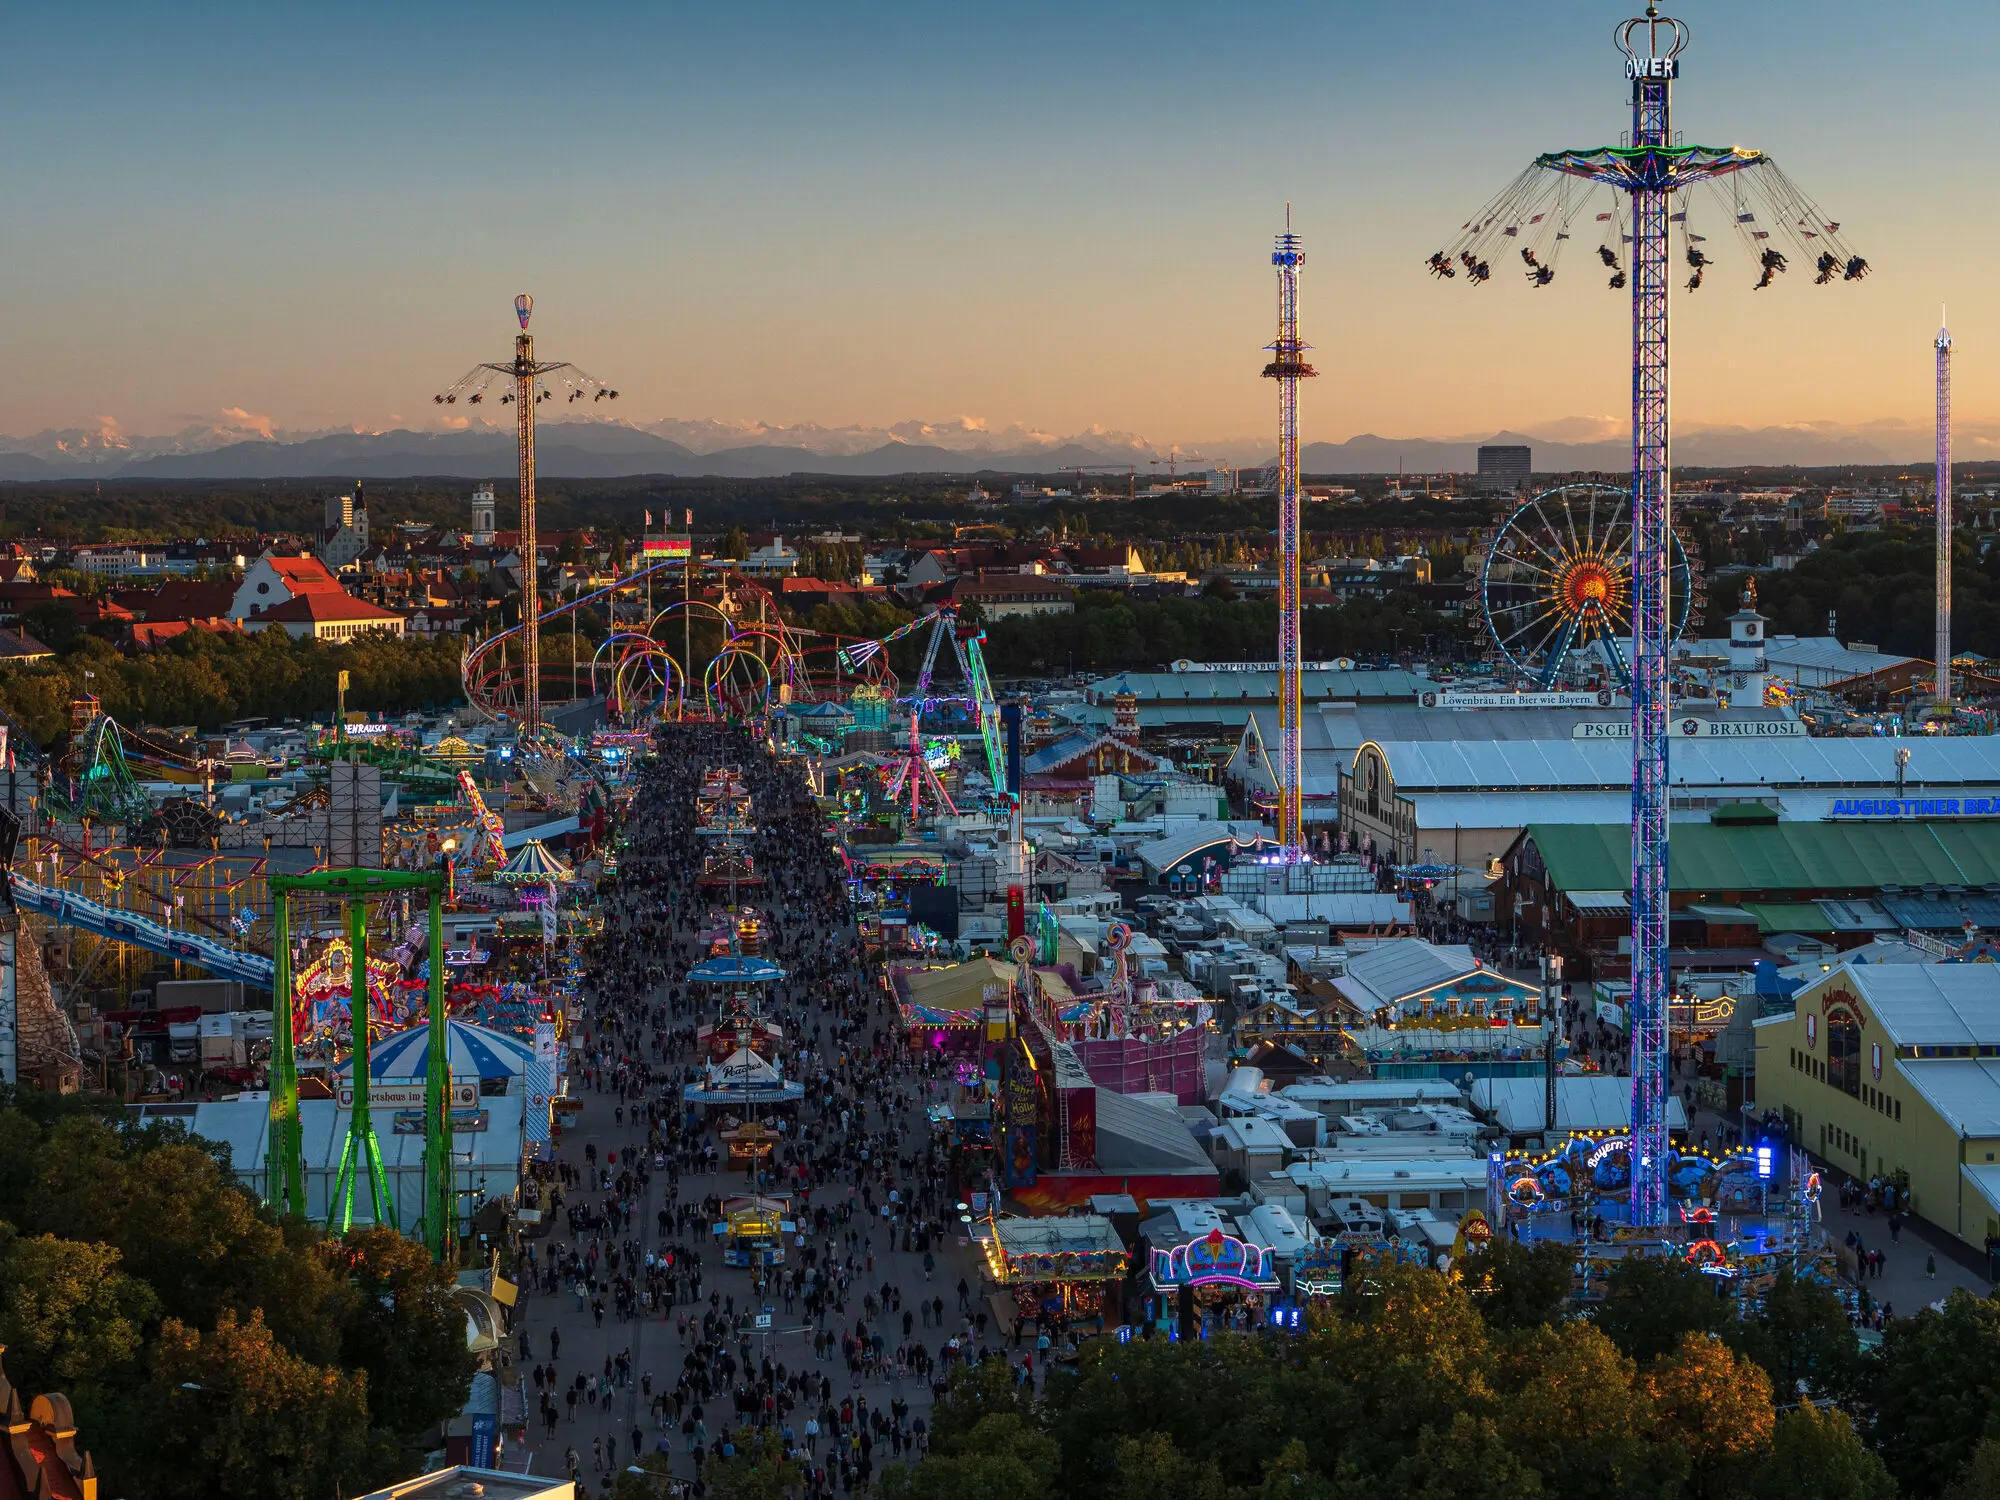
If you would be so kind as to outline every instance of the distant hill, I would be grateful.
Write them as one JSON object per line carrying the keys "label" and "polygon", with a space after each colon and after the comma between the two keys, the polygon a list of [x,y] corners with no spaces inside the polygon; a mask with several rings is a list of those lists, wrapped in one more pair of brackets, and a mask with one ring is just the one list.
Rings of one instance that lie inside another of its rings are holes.
{"label": "distant hill", "polygon": [[[771,478],[804,473],[877,478],[902,474],[1054,474],[1070,464],[1100,466],[1130,460],[1074,443],[1028,453],[961,452],[933,445],[892,442],[855,454],[827,454],[792,445],[752,444],[699,455],[675,441],[625,427],[551,423],[540,430],[537,455],[539,472],[552,478],[611,478],[653,474],[686,477]],[[194,479],[459,477],[505,479],[515,468],[515,441],[511,434],[388,432],[376,434],[338,434],[288,442],[258,440],[228,444],[207,452],[162,454],[137,458],[111,471],[94,464],[88,472],[106,478]],[[61,469],[33,455],[0,453],[0,478],[37,479],[65,477]]]}
{"label": "distant hill", "polygon": [[[1057,441],[1018,428],[999,433],[924,429],[907,440],[884,429],[761,428],[738,443],[713,446],[719,424],[654,423],[703,444],[699,449],[653,429],[620,423],[557,421],[540,428],[539,469],[551,478],[600,479],[646,476],[757,479],[793,476],[1035,475],[1053,479],[1075,465],[1111,472],[1134,464],[1143,480],[1156,477],[1157,450],[1130,434],[1094,433]],[[505,480],[516,468],[512,430],[274,433],[193,427],[155,439],[69,429],[0,440],[0,481],[125,478],[191,480],[460,478]],[[1854,427],[1812,423],[1763,428],[1689,428],[1676,435],[1674,459],[1680,468],[1883,466],[1920,461],[1928,446],[1929,432],[1908,424],[1882,423]],[[1471,472],[1481,443],[1528,444],[1536,473],[1627,470],[1630,448],[1623,438],[1565,444],[1505,431],[1489,437],[1395,438],[1363,433],[1340,443],[1311,442],[1301,448],[1301,469],[1315,475]],[[1253,439],[1209,446],[1209,456],[1256,466],[1274,458]],[[1967,454],[1991,441],[1968,428],[1960,443]],[[1099,473],[1095,482],[1112,489],[1118,479]]]}

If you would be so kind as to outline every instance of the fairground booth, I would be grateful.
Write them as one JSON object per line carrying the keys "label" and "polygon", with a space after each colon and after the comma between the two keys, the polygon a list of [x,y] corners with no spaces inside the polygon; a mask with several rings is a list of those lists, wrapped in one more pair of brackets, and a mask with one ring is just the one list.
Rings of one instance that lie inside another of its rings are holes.
{"label": "fairground booth", "polygon": [[987,1039],[987,1007],[1005,1008],[1017,974],[1014,966],[982,955],[965,962],[935,968],[912,964],[890,964],[884,978],[898,1005],[909,1047],[915,1054],[938,1053],[976,1057],[983,1053]]}
{"label": "fairground booth", "polygon": [[1098,1214],[1049,1218],[989,1217],[974,1234],[984,1254],[1003,1330],[1016,1320],[1033,1322],[1043,1330],[1090,1323],[1101,1331],[1107,1317],[1118,1319],[1120,1295],[1129,1263],[1129,1255],[1112,1222]]}
{"label": "fairground booth", "polygon": [[1139,1244],[1147,1256],[1145,1317],[1177,1338],[1197,1336],[1210,1328],[1248,1329],[1263,1321],[1265,1310],[1282,1290],[1274,1249],[1240,1235],[1212,1203],[1182,1200],[1164,1206],[1165,1211],[1141,1224]]}
{"label": "fairground booth", "polygon": [[724,1199],[722,1205],[723,1219],[712,1226],[712,1232],[721,1248],[724,1264],[737,1267],[774,1266],[785,1262],[785,1237],[796,1233],[796,1223],[789,1218],[789,1198],[782,1196],[757,1195]]}

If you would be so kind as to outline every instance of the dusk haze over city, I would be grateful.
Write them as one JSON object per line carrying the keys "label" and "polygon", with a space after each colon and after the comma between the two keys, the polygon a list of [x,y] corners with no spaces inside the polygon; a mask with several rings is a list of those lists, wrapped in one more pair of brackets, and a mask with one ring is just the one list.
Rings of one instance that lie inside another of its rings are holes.
{"label": "dusk haze over city", "polygon": [[0,1008],[0,1500],[1997,1500],[2000,1459],[2000,371],[1990,5],[1570,0],[1523,6],[1118,4],[139,6],[11,15],[0,257]]}

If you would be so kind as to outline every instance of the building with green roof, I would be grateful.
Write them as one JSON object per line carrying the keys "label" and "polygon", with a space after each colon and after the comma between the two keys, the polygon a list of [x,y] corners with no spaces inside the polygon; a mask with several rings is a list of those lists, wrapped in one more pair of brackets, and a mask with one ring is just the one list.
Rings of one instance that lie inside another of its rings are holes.
{"label": "building with green roof", "polygon": [[[2000,824],[1984,820],[1780,821],[1768,807],[1718,807],[1708,822],[1673,823],[1670,842],[1669,887],[1673,947],[1690,952],[1690,967],[1739,966],[1745,952],[1776,933],[1824,939],[1830,949],[1859,945],[1880,931],[1917,930],[1944,932],[2000,925]],[[1629,936],[1630,830],[1626,824],[1534,824],[1525,827],[1502,858],[1494,908],[1498,924],[1583,962],[1585,978],[1623,973],[1617,940]],[[1714,963],[1693,962],[1693,950],[1713,950]]]}

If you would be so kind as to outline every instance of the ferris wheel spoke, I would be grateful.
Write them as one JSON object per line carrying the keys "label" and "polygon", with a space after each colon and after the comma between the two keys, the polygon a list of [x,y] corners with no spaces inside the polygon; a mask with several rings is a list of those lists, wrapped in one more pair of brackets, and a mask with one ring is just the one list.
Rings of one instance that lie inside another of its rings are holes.
{"label": "ferris wheel spoke", "polygon": [[1576,530],[1576,517],[1573,507],[1565,505],[1563,509],[1563,516],[1572,554],[1582,554],[1588,550],[1579,540]]}
{"label": "ferris wheel spoke", "polygon": [[1525,530],[1521,532],[1523,539],[1547,557],[1552,565],[1559,569],[1563,564],[1560,535],[1541,508],[1539,500],[1529,502],[1552,545],[1546,544]]}

